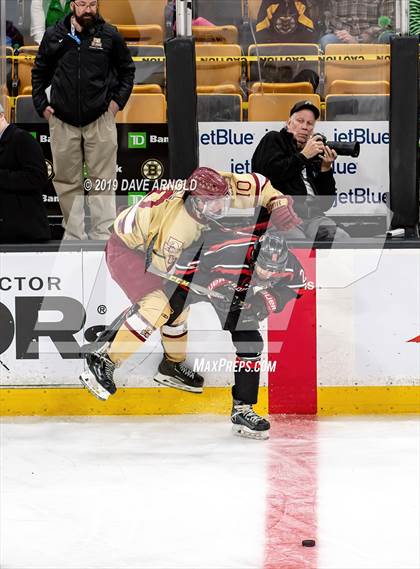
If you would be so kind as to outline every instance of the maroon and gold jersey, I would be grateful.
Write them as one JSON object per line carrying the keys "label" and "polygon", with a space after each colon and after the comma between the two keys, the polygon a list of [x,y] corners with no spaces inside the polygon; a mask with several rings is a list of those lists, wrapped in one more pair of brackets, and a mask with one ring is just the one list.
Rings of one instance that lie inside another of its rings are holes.
{"label": "maroon and gold jersey", "polygon": [[[170,271],[181,254],[183,250],[199,239],[205,226],[204,222],[200,222],[190,214],[185,206],[184,191],[179,192],[169,191],[153,191],[145,196],[142,200],[119,214],[114,223],[114,231],[127,247],[146,253],[150,247],[150,260],[158,270],[165,272]],[[270,210],[270,205],[278,200],[283,195],[271,185],[268,179],[258,174],[249,174],[239,175],[227,173],[220,173],[229,181],[231,198],[231,208],[248,209],[263,206]]]}

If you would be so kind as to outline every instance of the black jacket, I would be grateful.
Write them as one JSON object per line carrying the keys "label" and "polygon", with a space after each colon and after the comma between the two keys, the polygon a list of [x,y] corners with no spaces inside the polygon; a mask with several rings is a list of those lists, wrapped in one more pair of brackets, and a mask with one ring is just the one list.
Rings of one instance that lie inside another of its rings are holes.
{"label": "black jacket", "polygon": [[258,43],[318,43],[319,31],[317,28],[317,23],[311,13],[313,9],[311,3],[304,1],[295,2],[291,0],[287,0],[279,3],[278,0],[262,0],[257,18],[256,31],[256,38]]}
{"label": "black jacket", "polygon": [[95,26],[88,30],[76,35],[80,43],[70,35],[71,27],[70,14],[66,18],[46,30],[37,55],[32,73],[32,94],[35,108],[41,116],[48,104],[45,89],[51,84],[51,104],[57,117],[63,121],[74,126],[84,126],[96,120],[106,111],[111,100],[115,101],[122,110],[131,94],[134,79],[135,67],[128,49],[121,35],[116,28],[99,18]]}
{"label": "black jacket", "polygon": [[[307,160],[297,148],[293,134],[288,132],[285,127],[280,131],[270,131],[262,138],[255,151],[252,158],[252,172],[260,173],[268,178],[274,187],[283,193],[295,197],[295,210],[302,217],[311,217],[316,207],[320,213],[332,207],[336,190],[332,169],[326,172],[321,172],[318,159]],[[302,175],[302,168],[306,168],[308,180],[315,194],[323,197],[319,200],[317,205],[311,200],[312,211],[310,213],[305,205],[308,194]]]}
{"label": "black jacket", "polygon": [[44,157],[40,146],[29,133],[13,125],[9,125],[3,133],[0,139],[0,242],[4,243],[44,241],[50,239],[50,232],[46,210],[43,201],[43,193],[48,181],[47,170]]}

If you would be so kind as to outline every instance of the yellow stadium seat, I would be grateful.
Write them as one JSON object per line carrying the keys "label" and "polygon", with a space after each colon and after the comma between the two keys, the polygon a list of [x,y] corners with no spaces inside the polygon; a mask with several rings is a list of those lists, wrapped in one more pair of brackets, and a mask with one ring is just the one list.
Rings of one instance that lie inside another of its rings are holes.
{"label": "yellow stadium seat", "polygon": [[133,87],[132,94],[151,93],[156,93],[158,94],[163,92],[161,86],[157,84],[142,84],[138,85],[134,85]]}
{"label": "yellow stadium seat", "polygon": [[[214,61],[196,61],[197,77],[197,86],[212,86],[226,84],[234,85],[236,92],[240,92],[240,86],[242,71],[242,62],[241,64],[242,51],[240,46],[236,44],[212,44],[198,43],[196,46],[196,57],[203,57],[215,58]],[[217,58],[231,58],[231,60],[217,61]]]}
{"label": "yellow stadium seat", "polygon": [[134,41],[139,44],[156,45],[162,44],[163,40],[163,31],[161,26],[157,24],[139,25],[134,25],[116,24],[116,26],[127,42],[128,41]]}
{"label": "yellow stadium seat", "polygon": [[226,44],[238,44],[238,30],[236,26],[230,25],[226,25],[224,26],[192,26],[193,35],[197,42],[213,43],[211,42]]}
{"label": "yellow stadium seat", "polygon": [[[329,94],[333,82],[338,80],[353,81],[390,81],[390,46],[387,44],[327,44],[325,52],[325,65],[324,70],[325,76],[324,93]],[[373,57],[376,59],[363,59],[364,56]]]}
{"label": "yellow stadium seat", "polygon": [[308,82],[275,83],[256,82],[252,85],[250,89],[252,93],[300,93],[313,94],[313,86]]}
{"label": "yellow stadium seat", "polygon": [[[290,110],[296,102],[302,100],[302,94],[298,93],[294,94],[285,94],[276,93],[272,94],[251,94],[249,98],[248,107],[248,121],[284,121],[289,118]],[[304,98],[310,101],[320,110],[321,104],[319,95],[315,94],[306,94]]]}
{"label": "yellow stadium seat", "polygon": [[220,85],[199,85],[196,90],[198,94],[210,94],[214,93],[225,94],[233,94],[238,93],[238,86],[231,84],[222,84]]}
{"label": "yellow stadium seat", "polygon": [[160,25],[163,30],[165,26],[164,16],[167,0],[100,0],[100,11],[104,19],[115,25],[138,25],[155,24]]}
{"label": "yellow stadium seat", "polygon": [[38,46],[24,46],[18,49],[18,55],[19,57],[17,66],[18,74],[18,94],[24,94],[27,87],[32,87],[32,78],[31,74],[35,59],[34,59],[38,52]]}
{"label": "yellow stadium seat", "polygon": [[329,94],[390,94],[390,83],[387,81],[357,81],[335,80],[330,85]]}
{"label": "yellow stadium seat", "polygon": [[164,94],[156,94],[143,93],[139,94],[133,94],[131,95],[127,104],[123,110],[117,113],[116,118],[116,123],[163,123],[167,122],[166,113],[166,100]]}
{"label": "yellow stadium seat", "polygon": [[372,44],[354,43],[355,44],[337,43],[338,44],[331,43],[326,46],[325,53],[326,56],[335,55],[349,56],[351,55],[355,56],[366,55],[390,55],[390,44],[380,44],[376,43]]}
{"label": "yellow stadium seat", "polygon": [[[7,121],[7,122],[11,122],[12,102],[11,98],[7,96],[6,96],[4,97],[3,98],[3,105],[5,113],[5,117]],[[2,102],[2,98],[0,96],[0,102]]]}

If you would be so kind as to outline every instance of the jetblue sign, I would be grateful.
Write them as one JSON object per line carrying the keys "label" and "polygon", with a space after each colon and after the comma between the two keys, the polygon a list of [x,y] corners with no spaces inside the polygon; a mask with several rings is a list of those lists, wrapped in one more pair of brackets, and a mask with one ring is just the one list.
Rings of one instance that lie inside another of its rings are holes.
{"label": "jetblue sign", "polygon": [[[337,196],[332,209],[335,215],[385,215],[389,186],[388,168],[389,134],[387,121],[363,122],[328,122],[319,121],[316,126],[317,132],[321,132],[330,140],[341,142],[359,142],[361,146],[360,154],[357,159],[349,157],[338,157],[333,166],[337,189]],[[200,123],[200,165],[238,174],[251,173],[251,157],[262,137],[270,130],[279,130],[286,124],[282,122],[263,123],[265,122],[223,123]]]}

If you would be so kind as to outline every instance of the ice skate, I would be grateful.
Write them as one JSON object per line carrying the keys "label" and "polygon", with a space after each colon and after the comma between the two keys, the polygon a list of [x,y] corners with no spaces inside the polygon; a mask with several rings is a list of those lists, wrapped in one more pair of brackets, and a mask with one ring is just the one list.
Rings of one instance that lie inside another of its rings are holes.
{"label": "ice skate", "polygon": [[116,387],[112,377],[116,366],[114,364],[106,353],[96,352],[86,353],[86,364],[89,369],[81,374],[79,378],[83,385],[96,397],[101,400],[107,400],[109,396],[116,392]]}
{"label": "ice skate", "polygon": [[265,419],[254,412],[252,405],[244,403],[240,401],[234,400],[231,415],[231,420],[233,424],[232,430],[234,434],[242,437],[256,439],[268,439],[269,435],[270,423]]}
{"label": "ice skate", "polygon": [[182,390],[197,393],[202,393],[203,391],[204,378],[183,363],[172,362],[164,357],[159,366],[157,374],[154,377],[154,381],[160,384]]}

